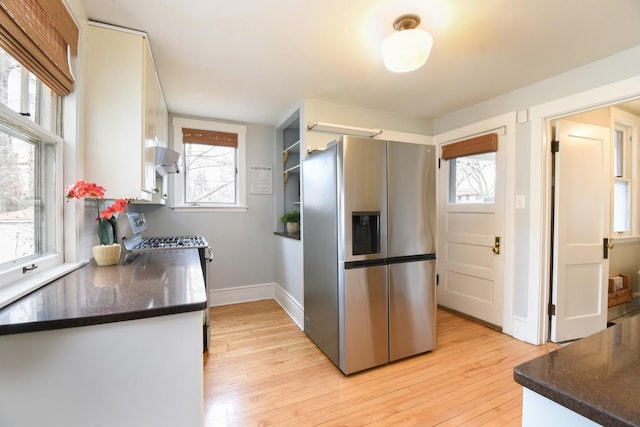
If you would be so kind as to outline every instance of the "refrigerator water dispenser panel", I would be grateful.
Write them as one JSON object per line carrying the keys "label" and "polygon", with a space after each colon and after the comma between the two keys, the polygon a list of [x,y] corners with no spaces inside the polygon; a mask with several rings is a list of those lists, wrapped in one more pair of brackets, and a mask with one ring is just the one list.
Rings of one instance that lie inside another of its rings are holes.
{"label": "refrigerator water dispenser panel", "polygon": [[363,255],[380,253],[380,211],[375,212],[352,212],[352,247],[353,255]]}

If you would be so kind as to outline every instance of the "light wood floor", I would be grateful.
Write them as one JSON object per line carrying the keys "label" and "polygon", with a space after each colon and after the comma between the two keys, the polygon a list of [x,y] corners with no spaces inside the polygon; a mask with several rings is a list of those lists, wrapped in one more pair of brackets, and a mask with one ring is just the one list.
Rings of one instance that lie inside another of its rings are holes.
{"label": "light wood floor", "polygon": [[552,346],[535,346],[524,343],[491,329],[442,310],[437,312],[437,335],[438,347],[435,351],[345,377],[291,320],[274,300],[255,302],[211,308],[212,340],[210,349],[204,360],[204,394],[205,426],[437,426],[521,425],[521,387],[513,379],[513,367],[523,362],[552,351]]}

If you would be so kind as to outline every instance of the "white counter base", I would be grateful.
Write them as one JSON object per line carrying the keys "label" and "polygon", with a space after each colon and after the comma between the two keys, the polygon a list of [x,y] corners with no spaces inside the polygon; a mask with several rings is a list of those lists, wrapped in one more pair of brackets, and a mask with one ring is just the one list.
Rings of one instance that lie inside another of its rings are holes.
{"label": "white counter base", "polygon": [[83,426],[201,426],[203,421],[202,311],[184,313],[82,327],[0,336],[0,426]]}
{"label": "white counter base", "polygon": [[538,427],[542,426],[549,427],[567,427],[580,426],[591,427],[600,425],[569,409],[527,388],[523,387],[523,404],[522,427]]}

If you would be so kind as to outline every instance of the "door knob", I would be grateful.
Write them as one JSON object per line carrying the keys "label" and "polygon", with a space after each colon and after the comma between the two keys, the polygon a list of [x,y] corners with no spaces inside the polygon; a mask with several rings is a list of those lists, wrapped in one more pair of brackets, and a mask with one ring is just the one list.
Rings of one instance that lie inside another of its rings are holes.
{"label": "door knob", "polygon": [[498,236],[495,237],[494,245],[493,250],[492,248],[494,254],[500,254],[500,237]]}
{"label": "door knob", "polygon": [[609,251],[610,250],[614,248],[613,239],[605,238],[603,240],[603,259],[608,259]]}

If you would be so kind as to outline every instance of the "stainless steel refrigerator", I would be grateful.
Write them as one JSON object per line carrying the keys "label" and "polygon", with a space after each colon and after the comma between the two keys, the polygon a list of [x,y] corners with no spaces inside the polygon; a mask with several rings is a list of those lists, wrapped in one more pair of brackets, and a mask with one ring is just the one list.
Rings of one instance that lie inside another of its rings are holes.
{"label": "stainless steel refrigerator", "polygon": [[324,353],[346,374],[352,373],[434,349],[436,345],[435,320],[435,148],[431,146],[348,136],[343,136],[323,150],[304,160],[302,170],[303,201],[304,295],[305,332]]}

